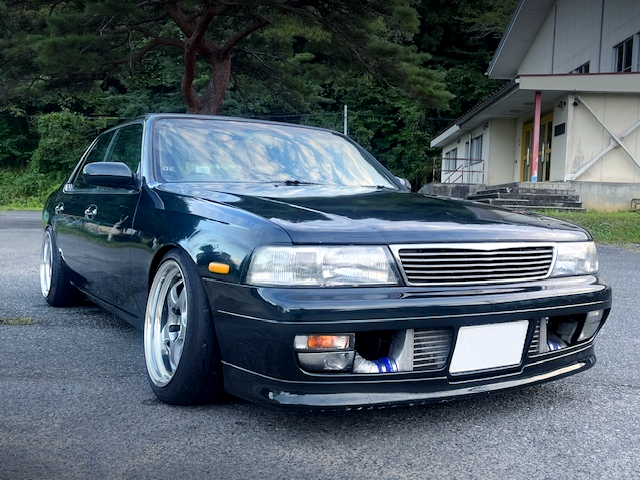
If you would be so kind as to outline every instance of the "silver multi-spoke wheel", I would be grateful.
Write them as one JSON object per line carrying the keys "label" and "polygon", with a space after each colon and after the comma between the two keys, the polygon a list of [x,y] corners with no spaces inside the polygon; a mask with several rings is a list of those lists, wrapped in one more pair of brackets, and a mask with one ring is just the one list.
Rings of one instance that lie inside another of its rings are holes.
{"label": "silver multi-spoke wheel", "polygon": [[51,227],[47,227],[44,233],[41,253],[40,272],[40,280],[41,292],[43,296],[50,305],[57,307],[63,307],[78,304],[82,298],[82,294],[71,284],[71,273],[63,263],[61,254],[56,245],[55,230]]}
{"label": "silver multi-spoke wheel", "polygon": [[144,333],[144,346],[147,369],[153,384],[159,387],[167,385],[172,379],[178,367],[183,352],[188,326],[188,305],[187,290],[185,286],[184,274],[180,266],[175,260],[169,259],[162,264],[154,279],[149,296],[145,320]]}
{"label": "silver multi-spoke wheel", "polygon": [[154,275],[146,307],[144,326],[144,346],[146,365],[151,387],[159,400],[170,404],[183,405],[213,402],[223,390],[221,357],[209,304],[202,277],[191,257],[177,248],[166,253]]}
{"label": "silver multi-spoke wheel", "polygon": [[48,297],[51,289],[53,262],[53,244],[50,231],[48,229],[45,231],[41,253],[40,276],[40,283],[42,295],[46,298]]}

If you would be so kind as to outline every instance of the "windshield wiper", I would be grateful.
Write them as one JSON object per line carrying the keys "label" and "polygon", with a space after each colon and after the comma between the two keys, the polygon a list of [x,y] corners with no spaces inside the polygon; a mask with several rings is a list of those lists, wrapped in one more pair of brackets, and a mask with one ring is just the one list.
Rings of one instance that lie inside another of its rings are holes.
{"label": "windshield wiper", "polygon": [[382,185],[361,185],[362,188],[374,188],[378,190],[398,190],[396,189],[388,186]]}
{"label": "windshield wiper", "polygon": [[283,183],[286,185],[290,186],[307,185],[320,185],[317,183],[297,180],[293,179],[295,180],[285,180],[277,183]]}

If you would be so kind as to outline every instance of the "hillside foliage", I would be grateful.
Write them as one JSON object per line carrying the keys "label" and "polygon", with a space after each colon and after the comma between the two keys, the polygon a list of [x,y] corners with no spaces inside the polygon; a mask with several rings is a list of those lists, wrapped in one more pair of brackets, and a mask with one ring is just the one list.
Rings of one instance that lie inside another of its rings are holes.
{"label": "hillside foliage", "polygon": [[[31,176],[32,183],[45,190],[69,170],[98,131],[118,121],[149,112],[182,112],[211,113],[315,125],[342,131],[344,106],[348,107],[348,135],[368,149],[398,176],[410,179],[415,190],[429,179],[435,153],[429,147],[430,140],[459,116],[501,86],[483,75],[517,0],[224,0],[143,0],[137,3],[114,0],[0,0],[0,170],[19,176]],[[26,180],[21,191],[33,193]]]}

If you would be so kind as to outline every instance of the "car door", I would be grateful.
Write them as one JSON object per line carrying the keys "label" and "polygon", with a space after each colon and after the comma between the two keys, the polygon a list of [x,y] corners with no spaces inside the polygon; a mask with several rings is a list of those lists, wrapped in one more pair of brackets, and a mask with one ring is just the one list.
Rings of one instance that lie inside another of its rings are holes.
{"label": "car door", "polygon": [[127,164],[134,173],[139,169],[143,131],[142,123],[133,123],[116,129],[99,138],[88,153],[69,184],[65,186],[61,200],[56,207],[56,214],[59,218],[57,230],[59,245],[66,263],[74,271],[79,287],[91,295],[129,313],[136,312],[131,292],[131,255],[132,225],[140,194],[140,188],[130,189],[114,188],[89,185],[83,181],[81,172],[85,164],[99,161],[110,162],[118,161]]}

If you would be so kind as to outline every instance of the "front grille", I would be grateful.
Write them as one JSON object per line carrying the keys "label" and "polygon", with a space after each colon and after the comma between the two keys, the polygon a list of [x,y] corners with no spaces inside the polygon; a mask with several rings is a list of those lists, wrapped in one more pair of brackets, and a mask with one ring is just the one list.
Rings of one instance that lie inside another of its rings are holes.
{"label": "front grille", "polygon": [[413,370],[435,370],[444,368],[446,364],[451,350],[452,340],[452,331],[448,329],[442,329],[434,330],[414,330],[413,357]]}
{"label": "front grille", "polygon": [[554,245],[490,244],[483,244],[408,246],[396,246],[391,248],[400,261],[408,284],[419,286],[444,285],[457,285],[511,283],[541,279],[547,277],[551,270],[554,258]]}

